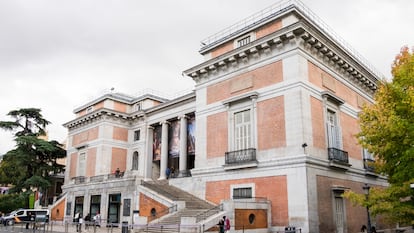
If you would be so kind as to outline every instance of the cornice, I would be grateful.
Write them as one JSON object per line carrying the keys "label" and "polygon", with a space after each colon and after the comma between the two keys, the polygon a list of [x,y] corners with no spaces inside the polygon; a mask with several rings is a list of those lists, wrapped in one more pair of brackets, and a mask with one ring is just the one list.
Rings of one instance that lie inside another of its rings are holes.
{"label": "cornice", "polygon": [[[92,112],[83,116],[76,118],[76,119],[66,123],[62,125],[70,130],[77,128],[102,120],[106,120],[111,119],[117,121],[123,121],[123,123],[128,123],[132,124],[136,123],[140,120],[145,120],[147,117],[160,111],[176,108],[178,104],[181,105],[190,103],[195,102],[195,91],[188,94],[167,102],[145,110],[138,111],[131,113],[126,113],[120,112],[105,108],[99,109]],[[195,104],[192,108],[194,108],[192,111],[195,111]]]}
{"label": "cornice", "polygon": [[91,124],[91,123],[99,121],[103,119],[113,119],[127,121],[133,120],[138,118],[138,116],[125,113],[115,111],[108,109],[100,109],[84,116],[78,118],[67,123],[66,123],[62,125],[70,130]]}
{"label": "cornice", "polygon": [[347,52],[346,49],[337,44],[312,26],[302,20],[257,40],[245,46],[235,49],[215,58],[209,60],[183,72],[183,74],[188,76],[198,83],[204,82],[210,78],[215,76],[219,69],[233,67],[240,65],[241,67],[249,65],[248,60],[256,60],[262,55],[270,54],[275,50],[279,51],[284,47],[296,45],[296,48],[302,48],[313,56],[317,55],[327,65],[341,73],[343,78],[348,78],[355,84],[372,93],[378,88],[379,77],[372,73],[369,69],[365,68],[363,64]]}
{"label": "cornice", "polygon": [[323,62],[331,67],[339,73],[343,74],[342,77],[350,79],[354,83],[373,93],[377,90],[378,86],[379,78],[368,69],[363,66],[365,65],[356,59],[345,50],[341,48],[339,44],[332,42],[321,34],[316,33],[310,28],[304,25],[302,32],[296,35],[304,42],[303,45],[304,49],[312,54],[316,54]]}

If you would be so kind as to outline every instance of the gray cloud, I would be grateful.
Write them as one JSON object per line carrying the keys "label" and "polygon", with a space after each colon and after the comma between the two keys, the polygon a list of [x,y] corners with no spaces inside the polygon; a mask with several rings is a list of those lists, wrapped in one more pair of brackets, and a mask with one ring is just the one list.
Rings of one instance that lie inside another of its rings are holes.
{"label": "gray cloud", "polygon": [[[6,120],[7,111],[23,107],[42,107],[44,117],[53,123],[49,128],[50,138],[63,141],[67,130],[60,125],[74,118],[71,110],[112,87],[118,91],[133,94],[147,88],[158,90],[165,93],[173,93],[193,88],[194,84],[190,78],[181,76],[182,71],[204,60],[198,53],[200,41],[205,38],[275,3],[271,0],[209,0],[159,0],[147,1],[125,0],[121,1],[105,0],[65,0],[61,1],[47,0],[2,0],[0,4],[0,90],[2,97],[0,104],[0,120]],[[361,0],[339,1],[305,0],[305,4],[385,75],[389,77],[390,63],[404,44],[413,45],[414,37],[410,25],[414,20],[410,10],[414,8],[414,1],[406,0],[386,1]],[[0,131],[0,155],[13,148],[11,133]]]}

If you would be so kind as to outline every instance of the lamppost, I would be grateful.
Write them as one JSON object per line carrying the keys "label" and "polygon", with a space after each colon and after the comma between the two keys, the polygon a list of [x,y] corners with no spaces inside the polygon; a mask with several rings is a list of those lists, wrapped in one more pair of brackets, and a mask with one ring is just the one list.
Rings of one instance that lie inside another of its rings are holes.
{"label": "lamppost", "polygon": [[[366,208],[367,212],[367,232],[370,233],[371,233],[371,222],[369,208],[368,202]],[[366,199],[367,203],[369,199],[369,197],[370,186],[367,184],[366,184],[361,188],[363,188]]]}

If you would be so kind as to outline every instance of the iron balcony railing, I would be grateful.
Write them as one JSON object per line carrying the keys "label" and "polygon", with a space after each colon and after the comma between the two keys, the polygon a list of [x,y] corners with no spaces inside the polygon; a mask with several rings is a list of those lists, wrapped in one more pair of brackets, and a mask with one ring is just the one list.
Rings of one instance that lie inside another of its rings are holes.
{"label": "iron balcony railing", "polygon": [[329,160],[336,162],[343,163],[349,164],[348,152],[335,148],[328,148],[328,152]]}
{"label": "iron balcony railing", "polygon": [[225,163],[226,165],[235,164],[240,164],[250,162],[256,162],[256,149],[254,148],[248,148],[250,149],[245,149],[234,151],[229,152],[225,152]]}
{"label": "iron balcony railing", "polygon": [[375,170],[375,165],[374,167],[375,160],[367,158],[364,158],[363,161],[364,165],[364,169],[369,172],[374,172]]}

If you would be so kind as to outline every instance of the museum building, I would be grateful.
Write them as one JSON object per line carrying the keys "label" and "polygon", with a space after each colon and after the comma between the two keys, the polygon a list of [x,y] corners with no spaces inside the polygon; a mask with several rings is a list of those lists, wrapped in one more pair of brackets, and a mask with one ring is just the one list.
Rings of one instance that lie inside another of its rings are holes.
{"label": "museum building", "polygon": [[[173,216],[179,216],[175,221],[181,231],[188,225],[187,231],[212,231],[220,218],[224,215],[230,218],[232,231],[279,232],[290,226],[305,232],[357,232],[367,220],[365,209],[352,204],[341,195],[348,189],[362,194],[362,188],[366,183],[373,187],[388,186],[385,177],[375,173],[370,163],[374,158],[358,144],[356,135],[359,131],[358,114],[364,105],[373,103],[373,97],[381,77],[369,64],[299,1],[282,1],[202,41],[202,46],[199,52],[206,59],[202,63],[183,71],[184,77],[194,79],[194,90],[177,98],[169,99],[150,93],[134,96],[113,92],[107,93],[75,109],[75,118],[63,125],[68,129],[66,174],[63,189],[64,195],[51,210],[55,219],[72,219],[75,213],[95,215],[98,211],[106,224],[129,223],[137,233],[143,225],[161,225]],[[380,228],[382,223],[373,218],[373,224]]]}

